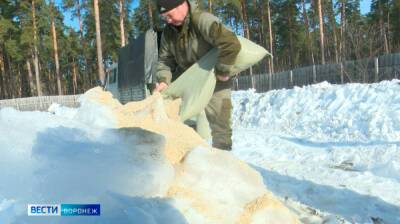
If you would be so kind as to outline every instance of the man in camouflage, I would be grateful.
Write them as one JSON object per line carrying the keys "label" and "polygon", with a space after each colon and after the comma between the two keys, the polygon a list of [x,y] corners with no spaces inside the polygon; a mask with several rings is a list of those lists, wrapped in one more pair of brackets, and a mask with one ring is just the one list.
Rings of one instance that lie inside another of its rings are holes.
{"label": "man in camouflage", "polygon": [[161,16],[168,24],[165,28],[162,35],[159,52],[159,61],[157,67],[157,79],[156,91],[161,91],[167,88],[170,83],[213,48],[218,48],[218,56],[216,65],[214,69],[217,81],[213,95],[205,110],[210,125],[213,144],[213,147],[226,150],[231,150],[232,144],[231,112],[232,108],[231,97],[231,92],[232,82],[229,75],[229,71],[235,61],[237,55],[241,49],[241,45],[235,34],[229,30],[212,14],[199,10],[195,4],[184,0],[158,0],[157,5]]}

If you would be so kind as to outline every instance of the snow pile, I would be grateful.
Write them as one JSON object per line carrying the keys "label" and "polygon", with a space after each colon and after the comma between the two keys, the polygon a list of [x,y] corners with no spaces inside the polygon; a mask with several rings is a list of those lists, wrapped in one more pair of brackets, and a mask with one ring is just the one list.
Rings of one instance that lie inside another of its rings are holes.
{"label": "snow pile", "polygon": [[234,125],[242,127],[254,127],[283,132],[299,138],[306,138],[312,140],[328,140],[336,142],[345,141],[394,141],[400,139],[400,88],[399,81],[384,81],[380,83],[368,85],[360,84],[334,85],[324,82],[315,85],[287,90],[277,90],[271,91],[266,94],[258,94],[252,91],[233,93],[234,110]]}
{"label": "snow pile", "polygon": [[[167,192],[168,184],[174,179],[174,171],[172,165],[167,162],[160,148],[164,144],[164,140],[161,136],[137,128],[125,129],[112,129],[112,122],[108,119],[109,111],[94,106],[90,109],[66,110],[62,113],[19,112],[8,108],[0,111],[0,147],[1,151],[0,164],[0,223],[61,223],[58,218],[27,217],[27,204],[80,203],[88,204],[93,203],[101,203],[104,223],[119,222],[125,222],[133,214],[128,214],[116,208],[131,208],[132,212],[139,213],[148,206],[163,209],[153,215],[155,219],[167,218],[171,215],[182,218],[178,211],[168,204],[167,200],[147,199],[147,197],[155,197]],[[95,223],[96,219],[88,218],[84,220],[66,219],[61,222],[69,223]],[[129,219],[148,224],[148,214]],[[92,114],[91,119],[87,114]],[[166,218],[164,213],[169,214]]]}
{"label": "snow pile", "polygon": [[[53,105],[47,113],[39,112],[20,112],[9,108],[0,110],[0,194],[0,223],[187,223],[265,223],[265,219],[272,223],[298,223],[296,217],[266,190],[261,175],[247,165],[236,159],[232,154],[210,148],[192,129],[171,118],[176,118],[177,111],[168,105],[165,111],[160,94],[153,96],[142,102],[121,105],[108,94],[97,88],[87,92],[81,100],[81,108],[74,109]],[[101,203],[101,217],[35,217],[27,216],[27,204],[58,204],[61,203],[90,204]]]}
{"label": "snow pile", "polygon": [[[400,223],[400,94],[399,80],[394,80],[371,84],[359,84],[331,85],[325,82],[310,86],[285,90],[278,90],[260,94],[253,91],[241,91],[233,93],[234,154],[252,165],[261,173],[267,186],[275,195],[312,207],[307,209],[312,213],[322,214],[321,222],[335,220],[340,223],[343,218],[345,223],[374,223],[380,220],[386,223]],[[303,221],[309,219],[299,214]]]}

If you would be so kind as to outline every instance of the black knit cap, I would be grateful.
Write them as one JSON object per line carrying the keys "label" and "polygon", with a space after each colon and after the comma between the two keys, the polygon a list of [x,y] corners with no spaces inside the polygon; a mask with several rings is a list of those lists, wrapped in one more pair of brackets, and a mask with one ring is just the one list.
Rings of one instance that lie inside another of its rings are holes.
{"label": "black knit cap", "polygon": [[187,0],[157,0],[157,6],[160,14],[167,12],[178,6]]}

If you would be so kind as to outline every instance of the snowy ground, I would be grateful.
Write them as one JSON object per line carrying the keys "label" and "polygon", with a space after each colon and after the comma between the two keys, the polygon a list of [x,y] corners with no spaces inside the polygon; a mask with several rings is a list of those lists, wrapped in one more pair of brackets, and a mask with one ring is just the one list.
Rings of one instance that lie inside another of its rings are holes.
{"label": "snowy ground", "polygon": [[27,204],[101,204],[101,223],[161,223],[165,221],[171,223],[186,223],[181,214],[177,211],[169,200],[157,197],[167,190],[168,184],[174,177],[173,167],[166,162],[160,148],[164,141],[161,136],[138,129],[133,128],[121,129],[113,129],[115,122],[113,115],[101,105],[83,102],[83,106],[77,109],[61,107],[55,104],[50,107],[49,112],[19,112],[10,108],[0,110],[0,224],[41,223],[99,223],[99,217],[35,217],[27,216]]}
{"label": "snowy ground", "polygon": [[250,164],[262,174],[266,186],[275,194],[283,199],[290,199],[315,208],[319,212],[341,217],[348,222],[361,223],[372,223],[372,220],[382,220],[386,223],[400,223],[400,86],[398,81],[386,82],[368,85],[357,84],[337,85],[322,83],[308,87],[274,91],[260,94],[249,91],[234,92],[234,148],[233,153]]}
{"label": "snowy ground", "polygon": [[[400,223],[400,86],[398,81],[385,82],[370,85],[350,84],[341,86],[325,83],[289,90],[281,90],[260,94],[249,91],[240,91],[233,94],[234,155],[250,164],[261,173],[268,188],[290,206],[298,204],[309,208],[308,212],[318,214],[328,220],[342,220],[346,223],[378,223]],[[163,138],[134,129],[122,130],[111,129],[115,125],[111,114],[98,105],[87,104],[77,109],[52,106],[48,112],[19,112],[9,108],[0,110],[0,223],[59,223],[60,219],[47,217],[43,218],[26,216],[26,203],[101,203],[107,215],[101,217],[104,223],[122,223],[126,221],[146,223],[186,223],[172,201],[158,197],[173,177],[173,167],[167,163],[157,148],[162,144]],[[88,217],[84,221],[72,218],[62,223],[97,223],[96,217]],[[132,153],[131,147],[138,144],[137,150]],[[152,141],[143,141],[143,135]]]}

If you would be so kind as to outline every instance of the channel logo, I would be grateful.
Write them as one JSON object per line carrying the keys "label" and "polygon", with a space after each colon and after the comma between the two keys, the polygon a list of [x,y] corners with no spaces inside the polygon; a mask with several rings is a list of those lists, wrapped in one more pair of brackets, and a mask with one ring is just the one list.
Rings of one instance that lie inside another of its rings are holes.
{"label": "channel logo", "polygon": [[28,216],[61,216],[61,205],[59,204],[29,204],[28,207]]}
{"label": "channel logo", "polygon": [[101,212],[100,211],[100,204],[28,204],[28,216],[100,216]]}

